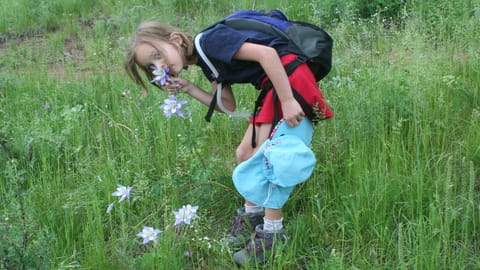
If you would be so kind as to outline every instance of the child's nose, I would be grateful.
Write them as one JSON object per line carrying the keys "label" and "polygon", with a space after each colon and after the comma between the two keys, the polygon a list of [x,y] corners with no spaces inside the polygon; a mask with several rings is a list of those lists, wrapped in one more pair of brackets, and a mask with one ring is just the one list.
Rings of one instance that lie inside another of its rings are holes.
{"label": "child's nose", "polygon": [[158,61],[153,61],[152,65],[153,64],[157,69],[163,68],[162,69],[166,67],[166,64],[162,61],[156,60]]}

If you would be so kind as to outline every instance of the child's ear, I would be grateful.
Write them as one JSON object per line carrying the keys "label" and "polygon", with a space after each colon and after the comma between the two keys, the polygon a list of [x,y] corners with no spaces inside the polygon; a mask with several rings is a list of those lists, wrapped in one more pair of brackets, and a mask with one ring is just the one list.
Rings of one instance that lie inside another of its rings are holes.
{"label": "child's ear", "polygon": [[183,38],[181,33],[177,32],[172,32],[170,35],[170,40],[175,43],[176,43],[181,46],[183,43]]}

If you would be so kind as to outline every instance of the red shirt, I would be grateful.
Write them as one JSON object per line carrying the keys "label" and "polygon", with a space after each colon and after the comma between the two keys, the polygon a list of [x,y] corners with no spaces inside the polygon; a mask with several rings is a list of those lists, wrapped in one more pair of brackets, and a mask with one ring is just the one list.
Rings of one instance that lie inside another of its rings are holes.
{"label": "red shirt", "polygon": [[[318,86],[314,76],[307,64],[305,63],[299,65],[289,77],[290,86],[295,89],[305,100],[312,108],[317,108],[316,112],[320,118],[320,120],[324,120],[333,117],[334,115],[329,106],[326,102],[322,93]],[[269,91],[265,97],[260,110],[255,117],[255,124],[266,123],[272,123],[274,118],[273,91]],[[296,59],[296,54],[288,54],[281,57],[282,64],[285,65]],[[277,99],[278,116],[280,120],[283,116],[279,100]],[[261,85],[269,79],[266,77]],[[253,117],[249,122],[253,123]]]}

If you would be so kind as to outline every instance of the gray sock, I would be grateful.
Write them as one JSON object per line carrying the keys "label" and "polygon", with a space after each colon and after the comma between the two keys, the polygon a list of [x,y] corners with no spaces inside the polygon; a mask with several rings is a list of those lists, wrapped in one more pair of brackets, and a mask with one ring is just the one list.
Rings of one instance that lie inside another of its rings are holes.
{"label": "gray sock", "polygon": [[279,231],[283,229],[283,218],[281,218],[277,220],[270,220],[264,217],[264,221],[263,230],[269,232],[275,232]]}
{"label": "gray sock", "polygon": [[245,208],[245,213],[259,213],[264,211],[263,207],[259,206],[249,206],[245,204],[244,207],[245,207],[244,210]]}

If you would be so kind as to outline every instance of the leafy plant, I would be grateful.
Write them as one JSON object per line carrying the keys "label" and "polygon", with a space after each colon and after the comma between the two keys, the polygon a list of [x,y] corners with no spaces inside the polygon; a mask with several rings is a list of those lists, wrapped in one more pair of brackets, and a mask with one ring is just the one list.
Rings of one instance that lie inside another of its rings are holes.
{"label": "leafy plant", "polygon": [[18,160],[12,159],[7,164],[4,177],[8,180],[4,194],[6,197],[3,202],[4,206],[0,216],[0,255],[1,253],[0,266],[3,269],[49,269],[52,261],[52,255],[48,246],[51,235],[45,234],[43,229],[35,221],[32,211],[33,209],[29,208],[28,197],[29,191],[27,180],[25,177],[25,171],[18,168]]}

